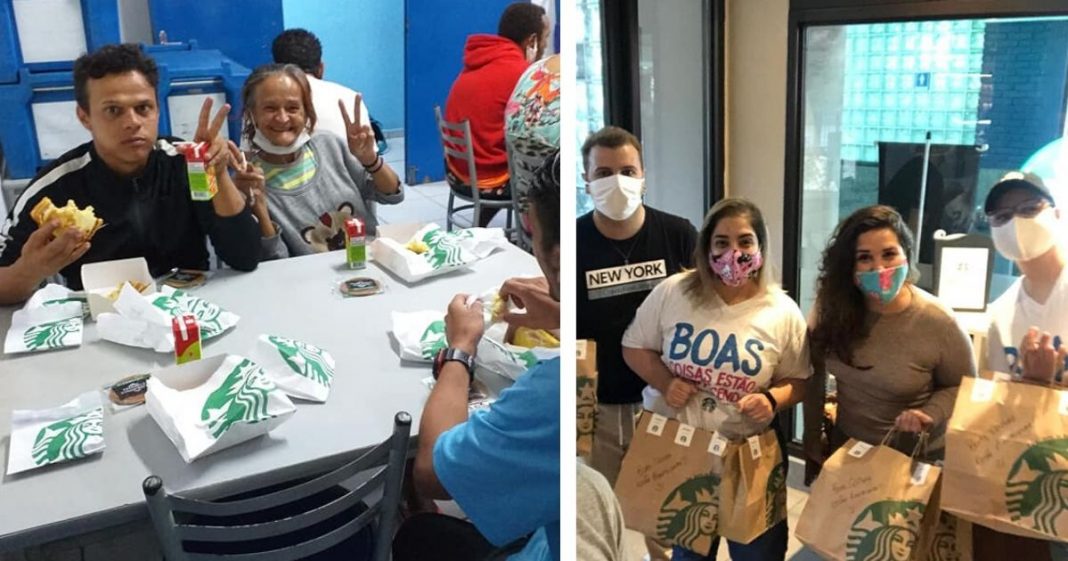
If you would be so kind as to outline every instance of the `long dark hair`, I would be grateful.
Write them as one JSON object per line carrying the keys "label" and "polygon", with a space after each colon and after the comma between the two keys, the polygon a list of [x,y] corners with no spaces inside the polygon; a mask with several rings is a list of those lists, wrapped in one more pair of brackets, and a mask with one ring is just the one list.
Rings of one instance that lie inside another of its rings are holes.
{"label": "long dark hair", "polygon": [[[305,127],[309,133],[313,132],[317,119],[316,112],[313,106],[310,85],[305,74],[296,64],[266,64],[257,67],[247,79],[242,88],[241,95],[242,100],[243,136],[251,142],[255,132],[255,124],[252,117],[256,90],[259,85],[269,77],[281,74],[288,76],[296,82],[301,90],[301,96],[305,117]],[[356,111],[360,111],[357,106]]]}
{"label": "long dark hair", "polygon": [[743,198],[725,198],[716,203],[708,212],[698,236],[692,258],[694,270],[687,272],[686,277],[682,282],[685,293],[695,304],[702,305],[708,302],[712,295],[714,274],[709,266],[708,258],[711,248],[711,239],[714,231],[720,220],[733,217],[745,217],[755,232],[759,248],[763,255],[764,264],[758,272],[756,277],[757,285],[766,290],[775,284],[768,266],[770,261],[767,229],[761,210],[752,202]]}
{"label": "long dark hair", "polygon": [[[856,211],[840,223],[823,254],[817,286],[816,313],[816,323],[812,335],[813,351],[823,357],[833,352],[842,362],[853,366],[853,351],[856,344],[866,338],[865,322],[867,311],[863,294],[854,283],[857,241],[862,234],[872,230],[889,229],[895,233],[907,259],[911,262],[913,254],[913,237],[908,227],[896,210],[888,206],[877,205],[863,208]],[[914,282],[917,273],[910,267],[909,280]]]}

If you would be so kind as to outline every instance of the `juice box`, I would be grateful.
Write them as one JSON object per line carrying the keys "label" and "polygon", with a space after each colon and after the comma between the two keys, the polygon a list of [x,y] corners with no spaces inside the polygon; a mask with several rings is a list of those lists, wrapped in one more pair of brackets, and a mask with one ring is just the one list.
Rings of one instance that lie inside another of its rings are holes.
{"label": "juice box", "polygon": [[189,313],[172,318],[172,326],[175,342],[175,349],[176,363],[180,364],[201,359],[201,340],[199,327],[195,317]]}
{"label": "juice box", "polygon": [[218,186],[215,174],[206,168],[208,151],[211,145],[207,142],[193,143],[177,143],[177,147],[186,158],[188,179],[190,189],[191,199],[195,201],[209,201],[218,193]]}
{"label": "juice box", "polygon": [[345,221],[344,225],[346,244],[346,254],[348,267],[351,269],[362,269],[366,268],[366,251],[365,228],[364,224],[357,218],[350,218]]}

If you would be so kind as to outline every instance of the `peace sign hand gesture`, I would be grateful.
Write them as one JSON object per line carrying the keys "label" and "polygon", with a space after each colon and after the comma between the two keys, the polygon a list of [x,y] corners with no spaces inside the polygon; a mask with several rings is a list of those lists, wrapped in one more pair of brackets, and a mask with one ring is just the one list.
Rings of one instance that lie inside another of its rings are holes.
{"label": "peace sign hand gesture", "polygon": [[344,121],[349,149],[353,156],[366,167],[374,165],[378,157],[375,149],[376,143],[373,131],[370,125],[362,123],[362,94],[356,93],[355,98],[354,108],[355,116],[351,120],[343,100],[338,99],[338,105]]}
{"label": "peace sign hand gesture", "polygon": [[206,168],[211,170],[217,175],[221,173],[225,174],[230,156],[226,141],[221,137],[220,132],[227,119],[228,114],[231,108],[230,104],[224,104],[213,119],[209,119],[213,101],[210,97],[205,99],[201,109],[193,142],[206,142],[210,144],[207,156]]}

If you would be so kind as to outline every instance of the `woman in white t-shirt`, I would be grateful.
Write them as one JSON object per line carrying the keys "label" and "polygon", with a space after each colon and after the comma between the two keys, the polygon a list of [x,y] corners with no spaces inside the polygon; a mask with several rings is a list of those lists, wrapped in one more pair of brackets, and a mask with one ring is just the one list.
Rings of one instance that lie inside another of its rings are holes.
{"label": "woman in white t-shirt", "polygon": [[[729,198],[719,202],[709,211],[699,235],[693,261],[697,269],[673,275],[658,285],[643,302],[622,340],[624,360],[675,410],[680,421],[706,430],[717,431],[727,439],[740,440],[766,431],[777,412],[800,402],[810,371],[806,323],[796,303],[774,284],[765,263],[768,259],[767,230],[760,209],[745,199]],[[735,561],[784,559],[787,545],[787,526],[785,520],[749,544],[729,543],[730,555]],[[676,547],[673,559],[715,559],[716,545],[708,558]]]}

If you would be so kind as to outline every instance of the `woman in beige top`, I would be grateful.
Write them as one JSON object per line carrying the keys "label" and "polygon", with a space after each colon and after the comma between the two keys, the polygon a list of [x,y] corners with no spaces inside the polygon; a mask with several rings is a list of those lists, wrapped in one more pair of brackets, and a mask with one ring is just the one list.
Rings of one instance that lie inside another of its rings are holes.
{"label": "woman in beige top", "polygon": [[[913,237],[898,212],[887,206],[871,206],[856,211],[839,225],[822,259],[811,337],[814,372],[805,399],[805,428],[806,480],[814,479],[823,461],[850,437],[877,445],[892,428],[904,433],[891,443],[902,452],[911,453],[917,441],[916,434],[926,430],[931,435],[926,455],[929,460],[943,457],[945,425],[952,410],[962,376],[976,373],[970,341],[950,313],[935,297],[913,285],[917,273],[909,267],[913,249]],[[838,402],[836,424],[827,441],[821,439],[827,373],[835,376]]]}

